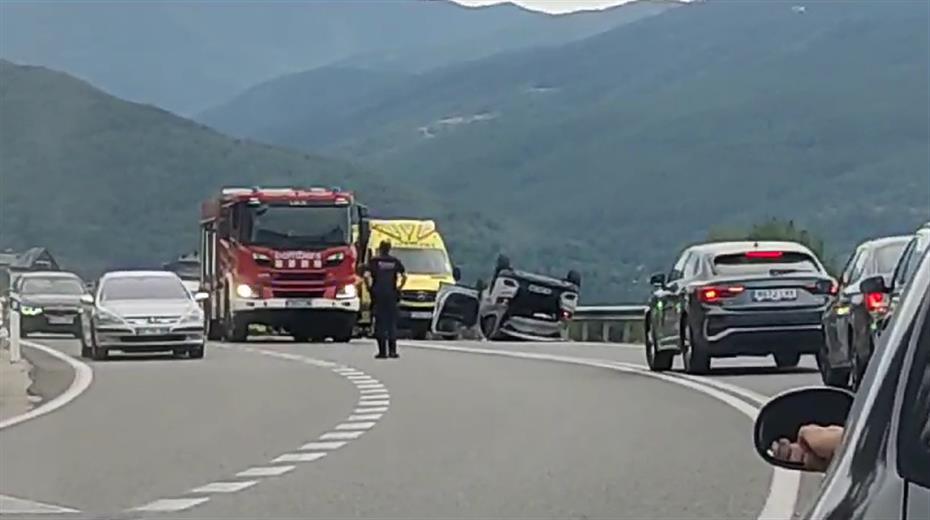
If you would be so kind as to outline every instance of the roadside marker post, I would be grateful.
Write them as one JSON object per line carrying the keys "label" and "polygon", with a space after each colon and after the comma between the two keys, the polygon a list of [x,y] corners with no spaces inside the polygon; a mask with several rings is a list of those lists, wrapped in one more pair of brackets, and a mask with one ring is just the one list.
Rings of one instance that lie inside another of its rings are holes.
{"label": "roadside marker post", "polygon": [[10,359],[11,363],[17,363],[21,361],[20,326],[20,300],[15,296],[11,295],[9,302],[10,306],[8,330],[9,335]]}

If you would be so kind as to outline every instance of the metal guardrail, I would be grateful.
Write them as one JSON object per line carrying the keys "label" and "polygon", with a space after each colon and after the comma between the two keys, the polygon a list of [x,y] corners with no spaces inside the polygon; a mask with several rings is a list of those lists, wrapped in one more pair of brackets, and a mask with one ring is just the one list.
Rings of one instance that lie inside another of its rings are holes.
{"label": "metal guardrail", "polygon": [[643,320],[647,306],[639,305],[616,305],[612,306],[579,306],[576,310],[568,330],[568,339],[573,341],[594,342],[617,342],[621,343],[640,342],[644,339]]}

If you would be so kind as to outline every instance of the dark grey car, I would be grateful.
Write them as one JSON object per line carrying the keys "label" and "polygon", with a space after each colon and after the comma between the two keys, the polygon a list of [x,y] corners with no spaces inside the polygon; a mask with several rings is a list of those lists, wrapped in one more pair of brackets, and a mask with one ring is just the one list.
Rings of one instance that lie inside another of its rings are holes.
{"label": "dark grey car", "polygon": [[849,258],[840,277],[837,297],[823,314],[824,347],[818,355],[817,360],[823,381],[827,385],[843,387],[850,385],[855,388],[860,380],[868,357],[874,348],[874,330],[888,309],[889,299],[886,293],[863,291],[863,281],[871,277],[880,276],[890,281],[898,260],[911,237],[907,235],[874,239],[860,244]]}
{"label": "dark grey car", "polygon": [[70,334],[80,338],[81,326],[80,320],[81,306],[80,298],[86,293],[82,279],[72,273],[57,271],[21,273],[13,284],[12,291],[18,295],[21,301],[20,314],[20,328],[22,336],[37,332]]}
{"label": "dark grey car", "polygon": [[834,454],[819,493],[805,517],[814,520],[898,519],[911,520],[930,518],[930,255],[925,253],[920,261],[915,276],[903,291],[900,306],[879,341],[856,396],[846,390],[828,387],[814,387],[790,391],[774,398],[762,408],[756,420],[754,440],[757,451],[768,463],[791,469],[801,469],[800,464],[776,460],[768,449],[778,438],[796,441],[799,428],[805,425],[841,425],[844,431],[841,445]]}

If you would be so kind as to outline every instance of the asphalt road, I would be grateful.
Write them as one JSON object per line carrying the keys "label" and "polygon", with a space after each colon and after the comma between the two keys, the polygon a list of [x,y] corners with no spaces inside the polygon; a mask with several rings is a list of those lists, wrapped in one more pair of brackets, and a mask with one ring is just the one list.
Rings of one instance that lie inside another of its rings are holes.
{"label": "asphalt road", "polygon": [[[375,360],[371,343],[304,345],[277,341],[242,345],[210,345],[204,360],[173,359],[161,356],[126,357],[91,363],[95,380],[83,395],[59,410],[0,431],[0,494],[81,511],[56,517],[127,518],[733,518],[757,518],[768,498],[773,471],[754,454],[750,443],[751,420],[738,409],[693,388],[596,364],[643,364],[641,348],[584,344],[423,343],[402,348],[400,360]],[[748,390],[742,401],[819,381],[812,370],[775,371],[770,360],[738,360],[708,378]],[[530,359],[443,350],[448,347],[549,355],[552,359]],[[74,340],[37,340],[75,357],[80,349]],[[593,366],[557,359],[568,357],[593,360]]]}

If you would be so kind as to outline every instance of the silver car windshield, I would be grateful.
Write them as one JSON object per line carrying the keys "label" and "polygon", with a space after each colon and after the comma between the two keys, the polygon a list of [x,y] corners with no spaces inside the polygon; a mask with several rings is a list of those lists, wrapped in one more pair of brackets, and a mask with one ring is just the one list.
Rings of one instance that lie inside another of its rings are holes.
{"label": "silver car windshield", "polygon": [[132,277],[116,278],[105,281],[101,289],[101,301],[126,300],[151,300],[167,299],[176,300],[189,298],[187,291],[179,280],[173,277],[157,276],[136,276]]}
{"label": "silver car windshield", "polygon": [[64,278],[39,278],[37,277],[24,280],[21,289],[21,294],[34,295],[40,294],[59,295],[80,295],[84,293],[84,289],[80,281],[76,279]]}

